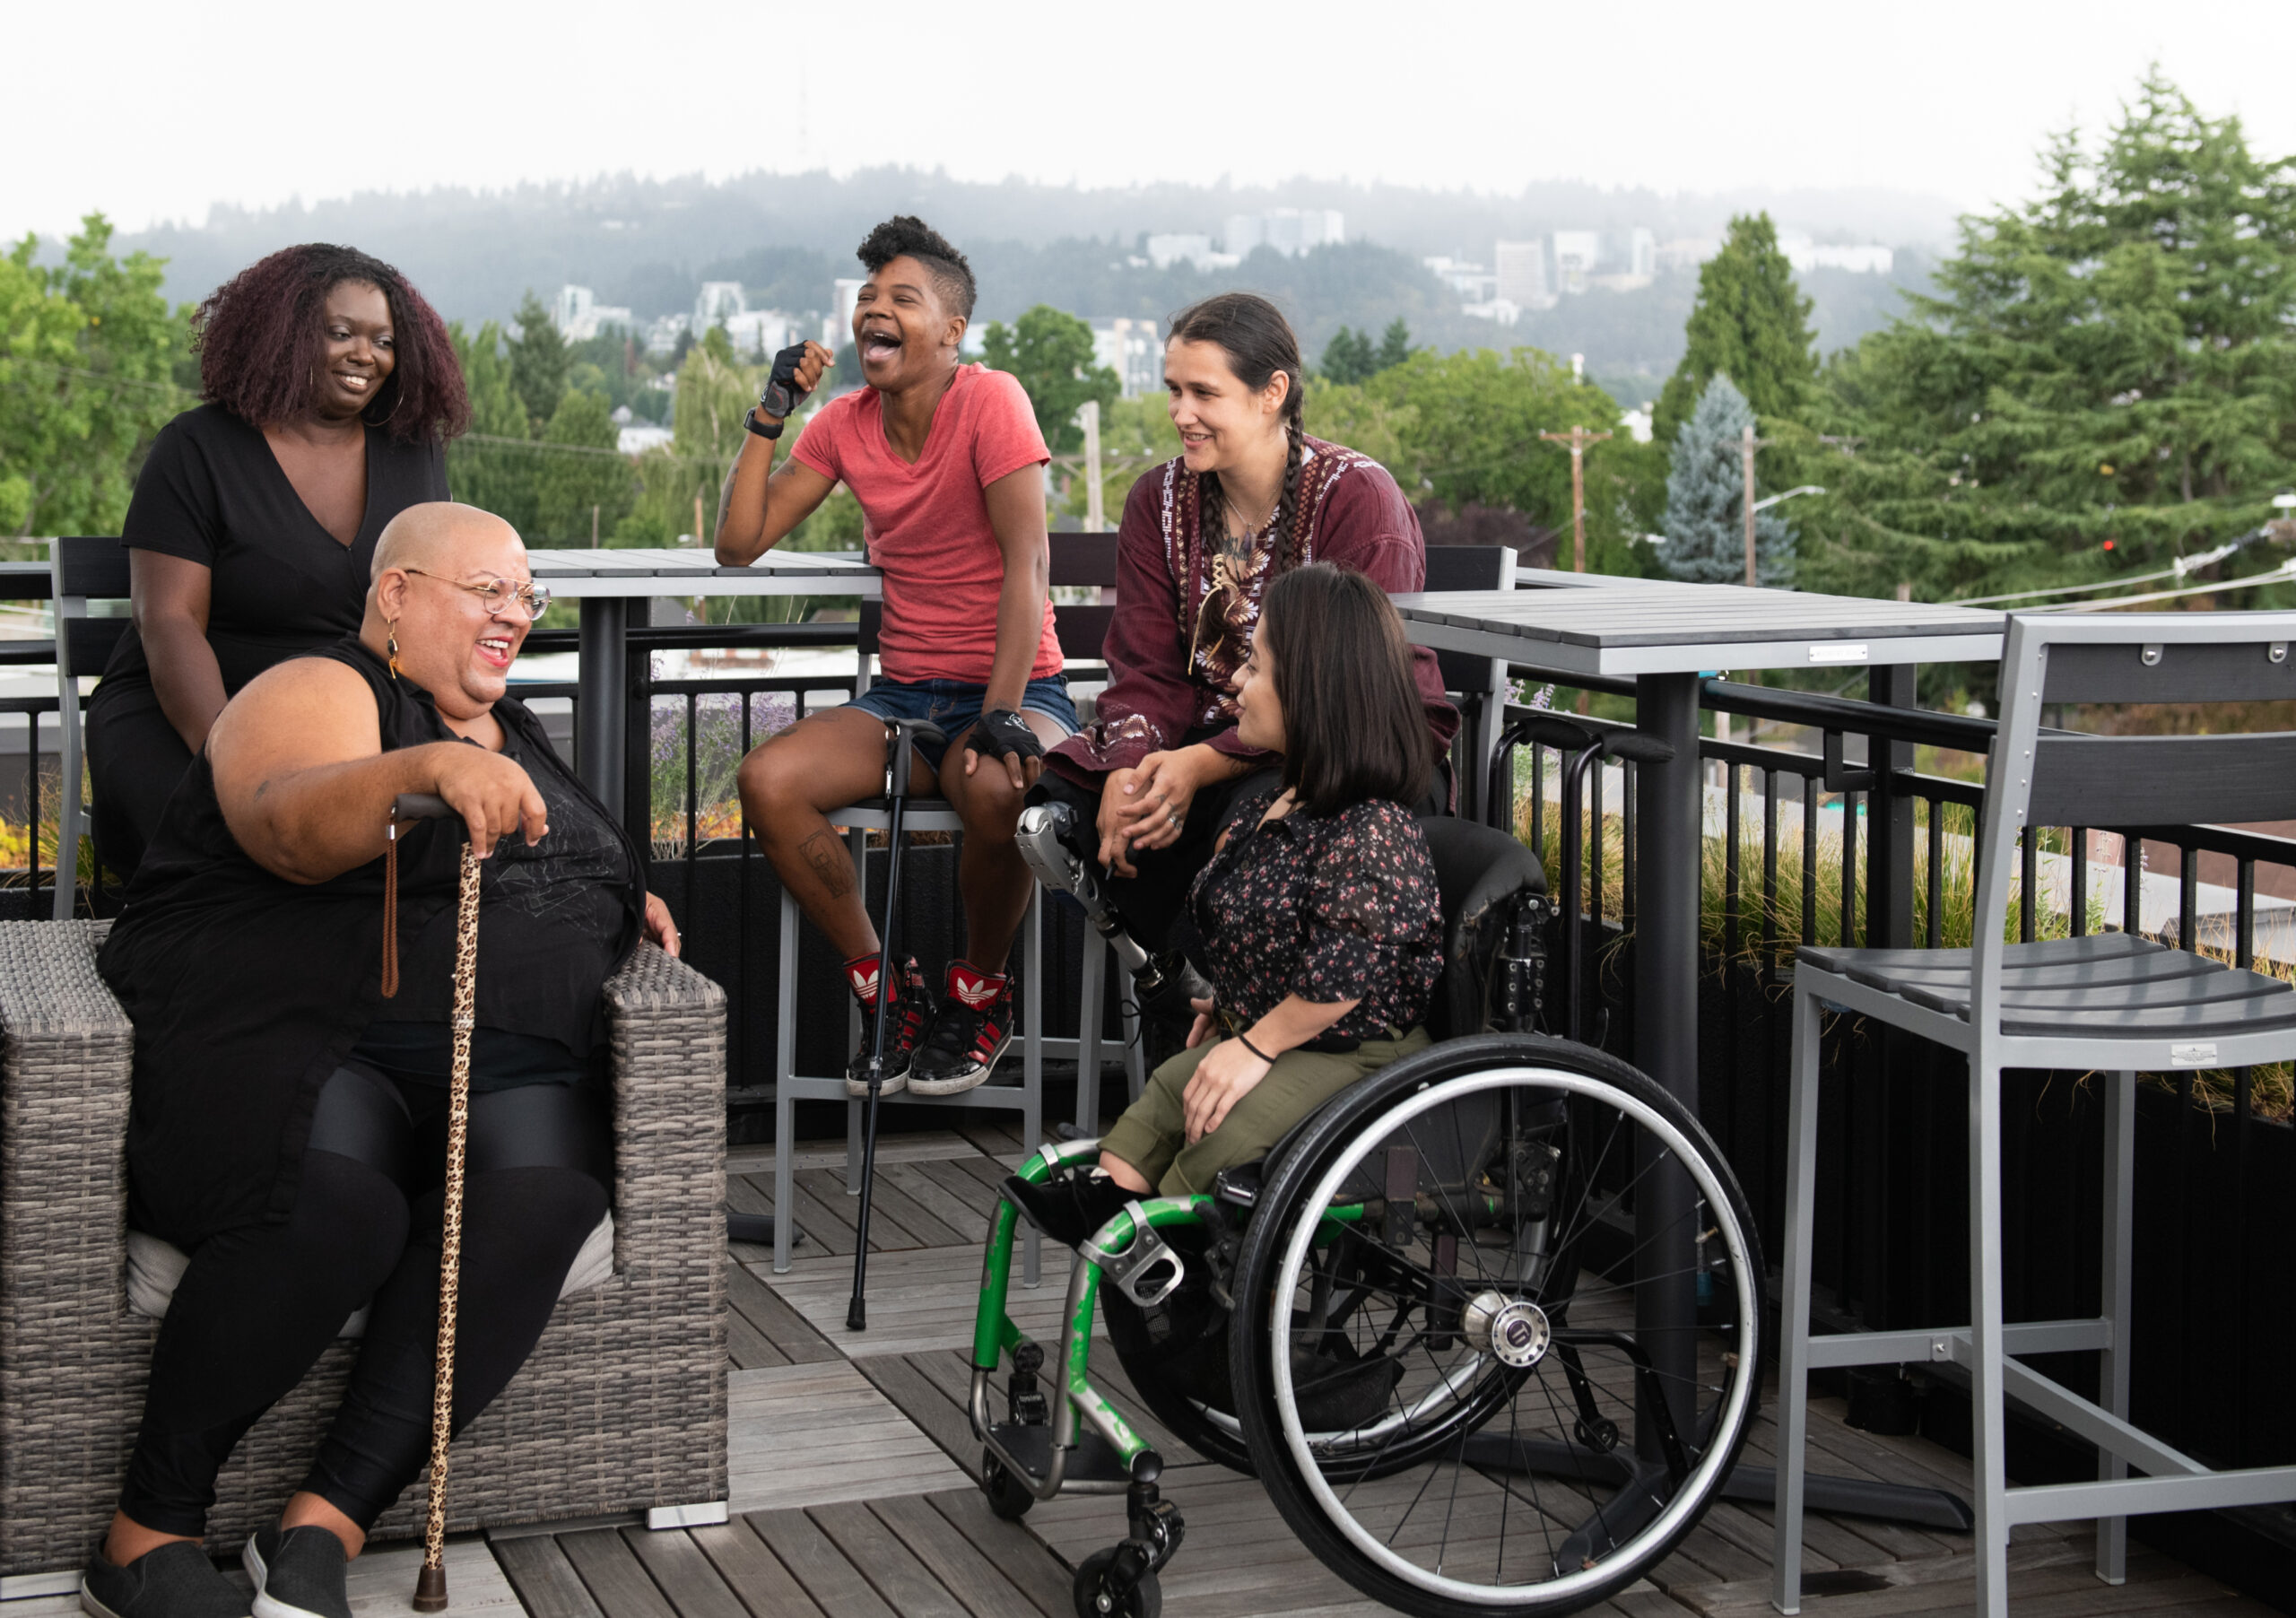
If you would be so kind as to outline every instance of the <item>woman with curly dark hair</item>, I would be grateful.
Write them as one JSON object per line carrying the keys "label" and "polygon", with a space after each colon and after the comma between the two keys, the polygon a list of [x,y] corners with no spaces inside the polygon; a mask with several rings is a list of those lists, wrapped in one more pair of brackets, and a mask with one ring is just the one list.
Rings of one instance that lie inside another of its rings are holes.
{"label": "woman with curly dark hair", "polygon": [[122,878],[132,875],[165,805],[228,698],[274,664],[357,631],[376,542],[387,522],[410,505],[448,499],[443,443],[469,423],[465,386],[443,321],[395,268],[352,248],[309,243],[270,254],[209,296],[196,318],[204,403],[162,428],[141,471],[122,533],[130,552],[133,623],[88,703],[87,734],[97,853]]}

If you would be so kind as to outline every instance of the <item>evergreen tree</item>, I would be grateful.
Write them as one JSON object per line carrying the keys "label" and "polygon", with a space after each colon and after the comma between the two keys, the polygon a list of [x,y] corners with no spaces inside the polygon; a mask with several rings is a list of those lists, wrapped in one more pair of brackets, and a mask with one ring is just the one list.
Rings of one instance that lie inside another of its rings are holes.
{"label": "evergreen tree", "polygon": [[544,430],[535,453],[535,525],[545,541],[587,544],[595,528],[602,540],[613,533],[633,502],[636,479],[632,464],[619,453],[619,431],[611,418],[609,403],[603,394],[569,389]]}
{"label": "evergreen tree", "polygon": [[[1828,430],[1860,439],[1856,457],[1836,457],[1820,477],[1833,493],[1805,516],[1804,566],[1811,587],[1880,594],[1906,580],[1926,599],[2109,579],[2117,570],[2147,570],[2249,530],[2273,515],[2268,500],[2296,475],[2296,163],[2258,161],[2235,118],[2210,119],[2155,70],[2093,149],[2068,131],[2048,144],[2038,199],[1964,222],[1960,249],[1936,274],[1936,295],[1914,299],[1910,315],[1827,366]],[[2268,590],[2239,596],[2242,606],[2278,605]]]}
{"label": "evergreen tree", "polygon": [[466,336],[458,322],[448,330],[464,373],[473,411],[470,432],[447,446],[449,486],[457,500],[495,513],[525,535],[535,531],[535,453],[526,442],[530,437],[527,414],[513,386],[511,358],[506,353],[501,328],[491,320],[482,325],[475,337]]}
{"label": "evergreen tree", "polygon": [[1318,369],[1322,377],[1329,381],[1344,386],[1356,386],[1368,379],[1374,370],[1373,353],[1368,338],[1342,325],[1326,346]]}
{"label": "evergreen tree", "polygon": [[[1669,467],[1665,526],[1667,540],[1663,560],[1674,578],[1705,584],[1744,582],[1744,491],[1742,434],[1756,419],[1747,400],[1726,374],[1717,374],[1707,385],[1690,419],[1678,429]],[[1756,578],[1761,586],[1783,588],[1792,583],[1795,535],[1774,511],[1756,513]]]}
{"label": "evergreen tree", "polygon": [[566,344],[544,306],[529,289],[517,315],[521,335],[510,346],[511,385],[527,414],[530,433],[536,433],[553,417],[567,389],[569,358]]}
{"label": "evergreen tree", "polygon": [[1372,369],[1375,374],[1404,363],[1412,353],[1409,327],[1399,315],[1386,328],[1373,360]]}
{"label": "evergreen tree", "polygon": [[1718,254],[1700,268],[1698,296],[1686,326],[1687,349],[1654,408],[1653,431],[1657,442],[1670,443],[1714,375],[1727,373],[1764,425],[1803,419],[1811,401],[1816,373],[1810,300],[1801,294],[1767,213],[1732,219],[1726,240]]}
{"label": "evergreen tree", "polygon": [[1074,453],[1082,447],[1083,434],[1074,417],[1083,404],[1097,399],[1104,413],[1122,390],[1115,370],[1095,364],[1091,327],[1079,318],[1041,303],[1023,313],[1013,327],[992,322],[984,334],[985,361],[990,368],[1013,373],[1021,382],[1031,402],[1040,431],[1055,454]]}

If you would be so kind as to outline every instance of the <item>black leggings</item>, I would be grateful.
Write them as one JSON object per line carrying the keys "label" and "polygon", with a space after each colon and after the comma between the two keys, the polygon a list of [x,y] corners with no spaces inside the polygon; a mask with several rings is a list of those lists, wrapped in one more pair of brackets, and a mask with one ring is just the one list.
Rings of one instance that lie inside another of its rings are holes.
{"label": "black leggings", "polygon": [[[394,1081],[361,1064],[337,1069],[321,1096],[290,1218],[214,1235],[196,1248],[160,1330],[143,1422],[119,1506],[134,1522],[165,1534],[202,1535],[219,1471],[240,1436],[300,1381],[355,1309],[371,1301],[371,1314],[344,1397],[303,1485],[366,1529],[397,1497],[428,1461],[435,1355],[446,1103],[445,1087]],[[612,1147],[603,1108],[585,1085],[540,1083],[473,1095],[467,1147],[453,1426],[458,1432],[507,1385],[540,1338],[575,1256],[607,1206]]]}

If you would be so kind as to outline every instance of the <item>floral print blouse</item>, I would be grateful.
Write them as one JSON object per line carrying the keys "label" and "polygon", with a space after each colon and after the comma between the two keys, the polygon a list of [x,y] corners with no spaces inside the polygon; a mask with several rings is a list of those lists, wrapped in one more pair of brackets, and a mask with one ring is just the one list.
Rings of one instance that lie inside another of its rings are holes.
{"label": "floral print blouse", "polygon": [[1238,807],[1227,843],[1197,877],[1189,894],[1188,915],[1200,936],[1187,951],[1214,986],[1219,1007],[1249,1027],[1292,994],[1323,1005],[1354,998],[1361,1002],[1316,1043],[1350,1044],[1410,1029],[1424,1020],[1443,962],[1439,889],[1423,836],[1412,813],[1392,800],[1370,799],[1324,818],[1296,809],[1281,819],[1259,822],[1275,795],[1268,793]]}

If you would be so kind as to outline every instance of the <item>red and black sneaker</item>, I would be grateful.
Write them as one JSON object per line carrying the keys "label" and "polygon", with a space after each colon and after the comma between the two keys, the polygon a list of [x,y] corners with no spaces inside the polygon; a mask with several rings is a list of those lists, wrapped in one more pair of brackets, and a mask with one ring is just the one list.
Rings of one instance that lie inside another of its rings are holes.
{"label": "red and black sneaker", "polygon": [[[914,1057],[935,1020],[935,1001],[913,956],[905,962],[889,996],[895,1021],[885,1030],[884,1067],[880,1094],[896,1092],[906,1087]],[[848,984],[862,1011],[861,1040],[848,1070],[846,1087],[849,1095],[865,1098],[869,1087],[861,1076],[873,1052],[879,1004],[877,955],[873,953],[845,963]]]}
{"label": "red and black sneaker", "polygon": [[986,1081],[1012,1039],[1013,1005],[1009,976],[983,974],[965,961],[952,960],[948,969],[945,992],[928,1035],[917,1051],[909,1073],[909,1089],[922,1095],[949,1095],[972,1089]]}

